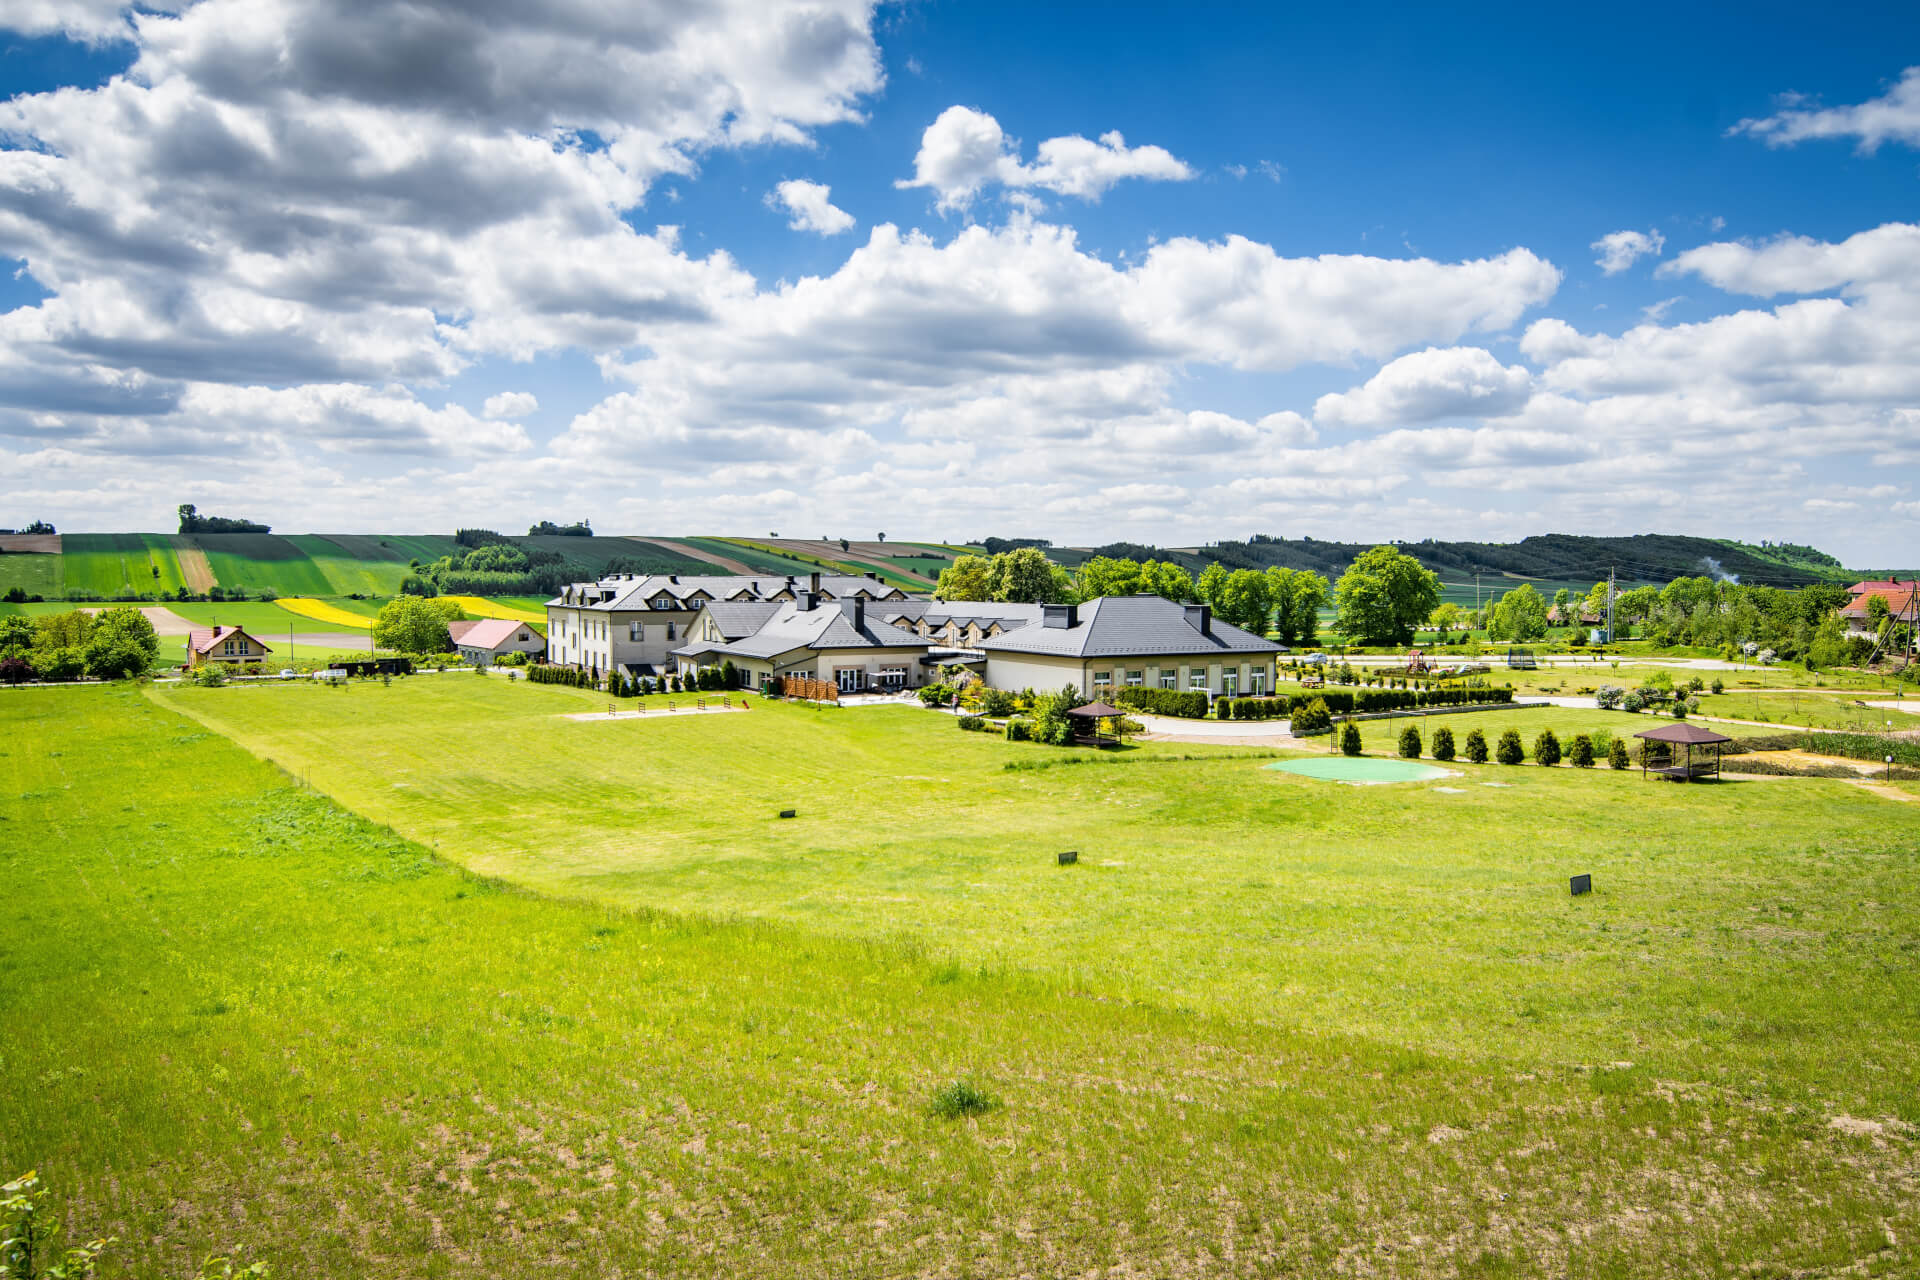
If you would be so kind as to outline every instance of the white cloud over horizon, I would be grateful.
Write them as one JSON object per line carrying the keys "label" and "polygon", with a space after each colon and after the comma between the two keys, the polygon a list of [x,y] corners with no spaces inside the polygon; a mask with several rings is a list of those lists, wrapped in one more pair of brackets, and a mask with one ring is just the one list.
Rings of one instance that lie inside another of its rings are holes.
{"label": "white cloud over horizon", "polygon": [[856,223],[855,217],[830,203],[830,186],[806,180],[781,181],[766,199],[769,206],[786,211],[790,216],[788,226],[794,230],[807,231],[826,236],[838,234],[851,229]]}
{"label": "white cloud over horizon", "polygon": [[1920,66],[1908,67],[1884,95],[1861,103],[1836,107],[1805,107],[1798,95],[1790,95],[1781,110],[1770,116],[1742,119],[1729,130],[1729,134],[1756,137],[1770,147],[1783,147],[1810,140],[1854,138],[1863,152],[1870,154],[1889,140],[1920,147]]}
{"label": "white cloud over horizon", "polygon": [[1659,256],[1665,244],[1665,237],[1658,231],[1621,230],[1607,234],[1588,246],[1599,253],[1596,263],[1605,275],[1615,275],[1625,270],[1642,257]]}

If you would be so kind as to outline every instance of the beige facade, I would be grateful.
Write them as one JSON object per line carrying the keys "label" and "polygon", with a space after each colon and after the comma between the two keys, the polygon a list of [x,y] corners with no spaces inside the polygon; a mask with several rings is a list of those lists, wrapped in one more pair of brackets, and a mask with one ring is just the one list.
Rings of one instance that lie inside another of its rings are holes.
{"label": "beige facade", "polygon": [[[768,678],[809,678],[833,683],[843,692],[881,692],[919,688],[926,683],[923,648],[801,649],[767,658],[714,655],[697,660],[697,665],[719,665],[730,660],[748,687],[760,688]],[[687,671],[696,667],[696,661],[682,658],[680,670]]]}
{"label": "beige facade", "polygon": [[1205,692],[1215,696],[1242,697],[1270,693],[1275,687],[1276,665],[1271,654],[1172,654],[1111,658],[1085,658],[989,651],[985,673],[986,683],[993,688],[1014,691],[1030,688],[1042,692],[1070,685],[1089,698],[1104,697],[1129,686]]}
{"label": "beige facade", "polygon": [[188,650],[189,666],[197,668],[209,663],[238,666],[260,665],[271,655],[272,649],[237,627],[216,627],[209,631],[196,631],[190,636]]}

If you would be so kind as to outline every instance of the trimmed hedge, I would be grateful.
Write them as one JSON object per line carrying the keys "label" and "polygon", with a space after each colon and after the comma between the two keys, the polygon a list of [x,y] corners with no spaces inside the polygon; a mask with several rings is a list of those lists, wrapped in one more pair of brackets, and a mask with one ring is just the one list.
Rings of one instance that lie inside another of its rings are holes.
{"label": "trimmed hedge", "polygon": [[1209,698],[1205,692],[1158,689],[1133,686],[1119,689],[1112,699],[1116,705],[1152,714],[1183,718],[1206,719],[1209,709]]}

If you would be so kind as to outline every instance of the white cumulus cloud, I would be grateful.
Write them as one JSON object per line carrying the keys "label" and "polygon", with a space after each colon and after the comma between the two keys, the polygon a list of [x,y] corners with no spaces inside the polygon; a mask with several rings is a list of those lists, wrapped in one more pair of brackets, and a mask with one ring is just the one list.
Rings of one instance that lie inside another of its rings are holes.
{"label": "white cumulus cloud", "polygon": [[1599,253],[1596,263],[1606,275],[1618,274],[1643,257],[1660,255],[1665,243],[1664,236],[1656,230],[1645,232],[1634,230],[1622,230],[1607,234],[1589,246]]}
{"label": "white cumulus cloud", "polygon": [[1782,147],[1810,139],[1856,138],[1861,149],[1870,153],[1888,140],[1920,147],[1920,67],[1908,67],[1886,94],[1859,104],[1825,108],[1790,105],[1770,116],[1743,119],[1729,130],[1730,135],[1744,134],[1761,140],[1771,147]]}
{"label": "white cumulus cloud", "polygon": [[1119,131],[1106,132],[1096,141],[1075,134],[1041,141],[1034,165],[1022,162],[1017,143],[1007,137],[992,114],[957,105],[944,110],[924,132],[915,161],[915,177],[896,181],[897,188],[928,188],[935,192],[943,209],[964,206],[988,185],[1040,189],[1094,201],[1119,181],[1131,178],[1170,181],[1190,180],[1195,171],[1163,148],[1152,145],[1128,147]]}
{"label": "white cumulus cloud", "polygon": [[783,209],[790,214],[789,227],[795,230],[808,231],[831,236],[851,229],[856,223],[855,217],[830,203],[830,186],[806,180],[781,181],[767,197],[768,206]]}
{"label": "white cumulus cloud", "polygon": [[1393,359],[1363,385],[1347,392],[1321,396],[1315,406],[1315,420],[1326,424],[1355,427],[1412,424],[1460,416],[1500,417],[1521,408],[1529,398],[1533,379],[1525,368],[1503,366],[1491,353],[1476,347],[1429,349]]}
{"label": "white cumulus cloud", "polygon": [[538,407],[537,397],[529,392],[511,391],[498,393],[487,397],[483,403],[482,416],[490,420],[503,420],[521,418],[536,411]]}

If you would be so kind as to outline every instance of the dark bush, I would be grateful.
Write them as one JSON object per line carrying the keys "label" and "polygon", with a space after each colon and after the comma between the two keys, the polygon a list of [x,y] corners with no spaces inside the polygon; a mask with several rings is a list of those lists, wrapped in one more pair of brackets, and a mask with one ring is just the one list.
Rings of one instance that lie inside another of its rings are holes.
{"label": "dark bush", "polygon": [[964,731],[984,731],[987,727],[987,721],[982,717],[975,715],[966,715],[958,718],[959,728]]}
{"label": "dark bush", "polygon": [[1484,734],[1477,728],[1470,731],[1465,742],[1466,757],[1471,763],[1484,764],[1488,759],[1488,749]]}
{"label": "dark bush", "polygon": [[1006,726],[1006,737],[1009,742],[1031,740],[1031,722],[1025,719],[1010,719]]}
{"label": "dark bush", "polygon": [[1545,729],[1537,736],[1532,753],[1537,764],[1548,767],[1556,766],[1562,758],[1562,748],[1552,729]]}
{"label": "dark bush", "polygon": [[1359,756],[1362,752],[1362,740],[1360,731],[1357,723],[1350,720],[1344,723],[1340,733],[1340,748],[1344,756]]}
{"label": "dark bush", "polygon": [[981,700],[981,709],[985,715],[997,718],[1002,718],[1012,714],[1016,701],[1011,693],[995,689],[988,689],[983,692]]}
{"label": "dark bush", "polygon": [[1304,705],[1295,709],[1291,721],[1291,730],[1296,736],[1324,732],[1332,727],[1332,714],[1324,698],[1316,697]]}
{"label": "dark bush", "polygon": [[1420,730],[1410,723],[1402,730],[1398,740],[1398,753],[1401,758],[1416,759],[1422,754],[1423,744]]}
{"label": "dark bush", "polygon": [[1525,758],[1522,741],[1518,730],[1509,728],[1500,736],[1494,756],[1502,765],[1519,765]]}
{"label": "dark bush", "polygon": [[1450,761],[1455,758],[1455,743],[1452,729],[1443,726],[1435,731],[1431,748],[1431,754],[1435,760]]}
{"label": "dark bush", "polygon": [[1592,768],[1596,759],[1592,741],[1588,735],[1580,734],[1573,739],[1568,755],[1569,763],[1578,768]]}

